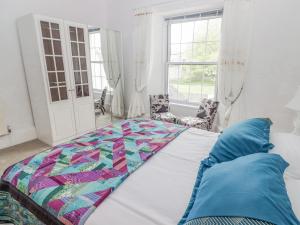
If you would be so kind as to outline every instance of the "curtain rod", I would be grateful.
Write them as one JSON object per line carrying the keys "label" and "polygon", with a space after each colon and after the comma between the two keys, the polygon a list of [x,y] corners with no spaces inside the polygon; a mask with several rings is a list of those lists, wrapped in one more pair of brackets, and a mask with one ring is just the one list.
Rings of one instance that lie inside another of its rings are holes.
{"label": "curtain rod", "polygon": [[100,31],[100,28],[88,28],[88,30],[89,32]]}
{"label": "curtain rod", "polygon": [[133,9],[135,11],[137,10],[150,8],[162,6],[166,6],[172,4],[185,3],[200,2],[196,0],[182,0],[174,1],[170,0],[170,1],[163,2],[150,5],[138,7]]}
{"label": "curtain rod", "polygon": [[166,21],[175,20],[187,19],[200,18],[211,17],[215,17],[222,16],[223,14],[223,9],[221,8],[222,9],[217,9],[211,10],[200,12],[195,12],[187,14],[183,14],[174,16],[166,17],[165,19]]}
{"label": "curtain rod", "polygon": [[151,12],[147,12],[143,13],[138,13],[133,16],[140,16],[147,15],[151,15],[153,13]]}

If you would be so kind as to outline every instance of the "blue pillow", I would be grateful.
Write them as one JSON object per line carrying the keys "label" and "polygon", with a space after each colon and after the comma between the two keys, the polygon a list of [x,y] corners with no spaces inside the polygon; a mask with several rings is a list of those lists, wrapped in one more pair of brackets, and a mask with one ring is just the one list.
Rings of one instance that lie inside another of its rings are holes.
{"label": "blue pillow", "polygon": [[224,131],[219,137],[210,154],[209,160],[218,163],[233,160],[239,157],[255,153],[267,152],[274,147],[269,141],[270,139],[270,127],[272,124],[271,120],[267,119],[259,118],[250,119],[236,124],[224,130]]}
{"label": "blue pillow", "polygon": [[251,218],[272,223],[278,225],[299,225],[300,223],[293,212],[291,205],[285,186],[283,175],[284,171],[288,165],[279,155],[263,153],[258,153],[238,158],[235,160],[218,164],[215,165],[204,172],[200,185],[197,192],[194,204],[187,217],[187,221],[203,217],[219,217],[230,216]]}

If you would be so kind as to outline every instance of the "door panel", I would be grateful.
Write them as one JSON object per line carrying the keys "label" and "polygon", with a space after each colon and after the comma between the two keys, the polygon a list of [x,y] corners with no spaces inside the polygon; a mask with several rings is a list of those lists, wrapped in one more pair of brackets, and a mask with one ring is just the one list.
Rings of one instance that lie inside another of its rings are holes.
{"label": "door panel", "polygon": [[65,29],[67,37],[67,43],[68,55],[70,56],[69,65],[71,75],[70,77],[72,88],[72,96],[74,107],[76,126],[77,133],[83,133],[95,129],[95,123],[94,104],[92,88],[92,81],[90,65],[87,26],[74,23],[65,22]]}
{"label": "door panel", "polygon": [[52,115],[54,127],[54,136],[57,141],[63,140],[75,135],[75,126],[74,111],[72,107],[61,107],[57,105],[52,108]]}
{"label": "door panel", "polygon": [[91,130],[91,129],[95,128],[95,119],[92,115],[91,117],[91,113],[94,113],[94,105],[92,104],[79,104],[81,105],[77,105],[75,112],[76,126],[77,129],[80,134],[82,134],[86,132]]}
{"label": "door panel", "polygon": [[47,90],[49,101],[49,108],[54,142],[72,137],[76,134],[75,119],[72,96],[70,92],[71,86],[72,88],[68,66],[67,53],[64,30],[64,24],[61,20],[48,18],[40,18],[39,23],[41,37],[42,51],[46,73],[46,79],[45,80],[48,87]]}

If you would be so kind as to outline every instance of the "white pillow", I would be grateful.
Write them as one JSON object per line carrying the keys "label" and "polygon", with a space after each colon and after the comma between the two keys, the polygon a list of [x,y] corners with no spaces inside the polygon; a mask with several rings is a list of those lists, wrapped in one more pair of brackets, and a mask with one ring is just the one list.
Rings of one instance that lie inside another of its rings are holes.
{"label": "white pillow", "polygon": [[272,133],[271,136],[271,142],[275,145],[274,149],[273,149],[269,152],[281,155],[290,165],[286,170],[284,174],[295,179],[299,179],[300,181],[300,136],[295,135],[290,133]]}
{"label": "white pillow", "polygon": [[285,177],[285,182],[287,191],[292,205],[293,210],[298,219],[299,221],[300,219],[300,184],[300,180],[298,179],[294,179],[290,177]]}

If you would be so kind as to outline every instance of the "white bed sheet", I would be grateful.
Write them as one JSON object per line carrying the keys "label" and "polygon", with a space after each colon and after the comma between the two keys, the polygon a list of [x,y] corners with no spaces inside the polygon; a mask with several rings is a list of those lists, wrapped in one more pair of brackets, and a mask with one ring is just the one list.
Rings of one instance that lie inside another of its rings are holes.
{"label": "white bed sheet", "polygon": [[[219,134],[209,132],[194,128],[190,128],[169,144],[129,177],[125,180],[123,184],[108,197],[95,211],[87,220],[86,225],[174,225],[178,223],[186,209],[189,202],[201,160],[207,157]],[[296,180],[285,176],[285,180],[288,193],[292,203],[295,214],[300,220],[300,180]]]}
{"label": "white bed sheet", "polygon": [[166,225],[177,224],[181,218],[189,202],[198,171],[200,161],[208,156],[210,150],[217,138],[217,134],[198,129],[190,128],[170,143],[135,172],[126,179],[123,184],[112,193],[95,211],[87,220],[86,225]]}

